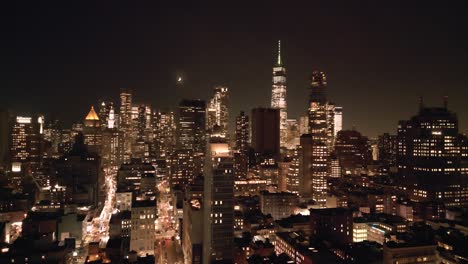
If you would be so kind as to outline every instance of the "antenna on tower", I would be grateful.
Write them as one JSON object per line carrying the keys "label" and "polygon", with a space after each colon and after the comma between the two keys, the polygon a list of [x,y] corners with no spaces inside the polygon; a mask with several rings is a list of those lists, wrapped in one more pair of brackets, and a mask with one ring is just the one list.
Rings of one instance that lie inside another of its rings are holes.
{"label": "antenna on tower", "polygon": [[444,96],[443,99],[443,104],[445,109],[447,110],[448,108],[448,96]]}
{"label": "antenna on tower", "polygon": [[277,65],[280,66],[282,65],[281,58],[281,40],[278,40],[278,52]]}

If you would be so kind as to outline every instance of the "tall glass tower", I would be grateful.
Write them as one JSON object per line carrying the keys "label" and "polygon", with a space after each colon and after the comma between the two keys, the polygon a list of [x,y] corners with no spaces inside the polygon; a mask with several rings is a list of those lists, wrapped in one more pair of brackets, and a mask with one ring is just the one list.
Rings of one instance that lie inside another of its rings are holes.
{"label": "tall glass tower", "polygon": [[287,118],[287,112],[286,89],[286,70],[282,63],[281,56],[281,42],[279,39],[278,44],[278,55],[276,64],[273,68],[273,81],[272,90],[271,107],[275,108],[280,110],[280,145],[283,147],[286,141],[287,131],[287,126],[286,122]]}

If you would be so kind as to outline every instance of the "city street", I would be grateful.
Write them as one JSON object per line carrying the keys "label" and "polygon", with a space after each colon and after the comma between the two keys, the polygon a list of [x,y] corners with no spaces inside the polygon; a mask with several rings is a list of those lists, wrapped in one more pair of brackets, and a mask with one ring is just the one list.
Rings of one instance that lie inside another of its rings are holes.
{"label": "city street", "polygon": [[89,229],[86,234],[83,234],[83,243],[82,247],[74,252],[76,252],[73,257],[74,261],[73,263],[83,263],[88,251],[87,252],[87,247],[90,242],[99,242],[101,248],[105,247],[107,242],[109,238],[109,222],[113,211],[115,206],[116,178],[117,172],[117,168],[104,168],[105,185],[106,195],[104,205],[98,217],[94,217],[91,224]]}
{"label": "city street", "polygon": [[157,263],[161,264],[174,263],[183,263],[183,256],[180,243],[181,241],[178,232],[178,223],[175,218],[173,205],[169,185],[167,181],[162,181],[158,186],[159,194],[158,205],[158,218],[156,224],[156,254],[155,258]]}

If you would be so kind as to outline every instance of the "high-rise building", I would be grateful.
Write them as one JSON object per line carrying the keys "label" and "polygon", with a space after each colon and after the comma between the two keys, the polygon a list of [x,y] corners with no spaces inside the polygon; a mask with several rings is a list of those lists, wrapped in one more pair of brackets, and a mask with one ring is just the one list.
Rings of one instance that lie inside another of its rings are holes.
{"label": "high-rise building", "polygon": [[138,104],[132,106],[132,112],[133,134],[132,136],[134,141],[138,139],[142,139],[145,141],[149,141],[152,137],[152,131],[153,133],[152,125],[153,127],[152,118],[152,110],[150,106],[146,104]]}
{"label": "high-rise building", "polygon": [[122,138],[123,142],[122,146],[123,146],[122,152],[124,157],[124,162],[129,161],[131,157],[132,137],[133,126],[132,117],[132,94],[131,90],[127,89],[121,89],[120,98],[119,128],[123,134]]}
{"label": "high-rise building", "polygon": [[116,128],[112,128],[108,127],[102,131],[102,142],[101,155],[103,164],[106,168],[108,166],[112,166],[117,167],[122,163],[123,157],[123,153],[120,152],[123,148],[122,143],[122,132]]}
{"label": "high-rise building", "polygon": [[317,71],[314,71],[311,76],[308,115],[309,113],[309,133],[311,134],[314,141],[320,141],[324,142],[324,143],[328,141],[327,134],[327,100],[326,93],[327,79],[325,73]]}
{"label": "high-rise building", "polygon": [[205,101],[199,100],[182,100],[179,105],[179,117],[177,129],[178,131],[178,149],[191,149],[195,152],[200,153],[205,153],[206,123],[206,106]]}
{"label": "high-rise building", "polygon": [[334,105],[328,103],[326,93],[327,79],[325,73],[317,71],[314,71],[311,75],[309,105],[309,131],[310,135],[307,136],[311,145],[310,151],[311,153],[311,165],[310,169],[312,185],[312,198],[321,205],[324,205],[326,201],[326,180],[330,175],[330,151],[333,141],[333,119],[331,116],[334,112]]}
{"label": "high-rise building", "polygon": [[288,172],[286,180],[286,189],[288,192],[297,193],[299,192],[300,177],[301,161],[300,163],[302,149],[301,146],[297,146],[293,153],[291,163],[288,169]]}
{"label": "high-rise building", "polygon": [[54,166],[57,173],[58,184],[61,186],[66,186],[71,192],[73,202],[83,204],[90,204],[97,205],[104,200],[103,191],[104,193],[104,173],[102,173],[100,163],[101,165],[100,157],[95,153],[89,152],[82,133],[79,133],[75,138],[73,146],[71,150],[57,161]]}
{"label": "high-rise building", "polygon": [[278,109],[268,108],[254,108],[251,115],[252,121],[252,146],[254,150],[262,155],[268,155],[274,157],[279,157],[280,151],[280,112]]}
{"label": "high-rise building", "polygon": [[343,108],[340,106],[335,106],[334,111],[334,137],[336,137],[339,131],[340,131],[344,128],[342,127],[343,113]]}
{"label": "high-rise building", "polygon": [[290,150],[294,149],[299,143],[299,139],[302,134],[300,134],[299,125],[296,119],[287,119],[286,122],[286,133],[283,145],[281,145],[289,150]]}
{"label": "high-rise building", "polygon": [[245,153],[247,152],[249,145],[249,116],[245,115],[244,111],[241,111],[239,115],[236,118],[236,127],[235,134],[236,150]]}
{"label": "high-rise building", "polygon": [[455,113],[448,110],[446,102],[444,107],[425,107],[421,105],[420,112],[409,120],[399,121],[397,136],[397,161],[400,184],[406,191],[412,201],[439,201],[444,203],[446,207],[453,206],[466,206],[468,202],[468,189],[467,185],[468,173],[468,139],[459,133],[458,119]]}
{"label": "high-rise building", "polygon": [[309,116],[307,112],[299,117],[299,125],[298,123],[299,129],[299,135],[308,134],[309,132]]}
{"label": "high-rise building", "polygon": [[174,112],[170,111],[165,112],[163,111],[155,111],[153,118],[154,123],[153,127],[154,131],[154,143],[155,147],[156,157],[159,158],[165,157],[174,151],[176,144],[176,125]]}
{"label": "high-rise building", "polygon": [[361,169],[366,168],[370,163],[372,159],[372,154],[371,149],[368,138],[362,135],[358,131],[352,130],[343,130],[338,133],[335,144],[334,152],[339,161],[340,167],[344,170],[346,174],[360,174]]}
{"label": "high-rise building", "polygon": [[213,136],[210,139],[206,154],[204,183],[203,206],[204,213],[203,218],[204,227],[203,244],[203,263],[233,263],[234,235],[234,165],[232,152],[229,149],[226,139],[221,137]]}
{"label": "high-rise building", "polygon": [[176,186],[180,186],[184,190],[188,185],[192,183],[197,175],[195,169],[194,152],[190,149],[181,149],[179,150],[175,150],[173,154],[169,158],[169,181],[172,187]]}
{"label": "high-rise building", "polygon": [[[101,129],[104,129],[109,127],[109,123],[111,111],[112,108],[113,110],[113,102],[104,100],[101,100],[99,106],[99,113],[100,125]],[[111,118],[115,118],[115,114],[114,116]]]}
{"label": "high-rise building", "polygon": [[208,131],[212,130],[215,125],[219,126],[221,129],[221,133],[225,136],[227,136],[228,130],[228,123],[229,119],[228,106],[229,101],[228,92],[228,88],[226,87],[218,86],[214,88],[214,92],[213,96],[209,102],[207,106],[207,123],[206,121]]}
{"label": "high-rise building", "polygon": [[84,121],[83,133],[85,142],[87,146],[89,151],[98,154],[100,154],[102,143],[102,132],[100,127],[101,123],[99,118],[92,105],[90,110]]}
{"label": "high-rise building", "polygon": [[392,135],[388,133],[384,133],[384,134],[378,136],[378,159],[385,164],[392,165],[396,164],[396,160],[397,144],[396,135]]}
{"label": "high-rise building", "polygon": [[286,70],[283,64],[281,57],[281,41],[278,41],[278,50],[277,61],[273,69],[273,82],[272,87],[271,108],[279,109],[280,113],[280,141],[282,147],[286,142],[287,126],[286,122],[287,118],[287,111],[286,88]]}
{"label": "high-rise building", "polygon": [[42,144],[41,123],[44,119],[40,116],[36,118],[31,117],[17,116],[16,121],[13,125],[11,132],[10,153],[10,157],[12,164],[12,172],[20,172],[28,167],[35,167],[39,166],[42,154]]}

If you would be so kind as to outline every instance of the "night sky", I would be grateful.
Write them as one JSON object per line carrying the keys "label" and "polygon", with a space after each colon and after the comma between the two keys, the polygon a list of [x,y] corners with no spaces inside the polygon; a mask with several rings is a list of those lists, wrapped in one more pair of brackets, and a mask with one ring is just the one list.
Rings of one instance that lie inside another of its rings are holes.
{"label": "night sky", "polygon": [[[223,1],[209,2],[201,1],[160,1],[166,4],[143,5],[143,1],[127,1],[126,5],[112,1],[62,1],[68,4],[45,5],[45,1],[31,1],[31,3],[2,8],[2,24],[0,90],[0,106],[20,113],[41,112],[70,123],[84,118],[91,104],[96,105],[99,98],[117,99],[121,87],[132,88],[137,102],[146,102],[157,108],[175,108],[181,98],[209,98],[214,85],[227,85],[231,93],[231,117],[241,110],[249,111],[255,106],[270,106],[272,67],[275,61],[277,40],[282,39],[284,65],[287,69],[288,115],[294,118],[307,109],[307,80],[314,69],[327,72],[329,82],[328,93],[330,100],[344,107],[344,128],[354,127],[366,135],[373,136],[383,132],[395,132],[398,120],[408,118],[416,112],[418,97],[423,94],[427,105],[442,105],[442,96],[449,95],[449,108],[458,113],[463,133],[468,131],[468,112],[466,108],[468,95],[468,18],[463,1],[390,1],[384,6],[382,1],[307,1],[265,1],[264,5],[234,1],[229,6]],[[179,74],[185,78],[184,88],[176,89],[176,78]]]}

